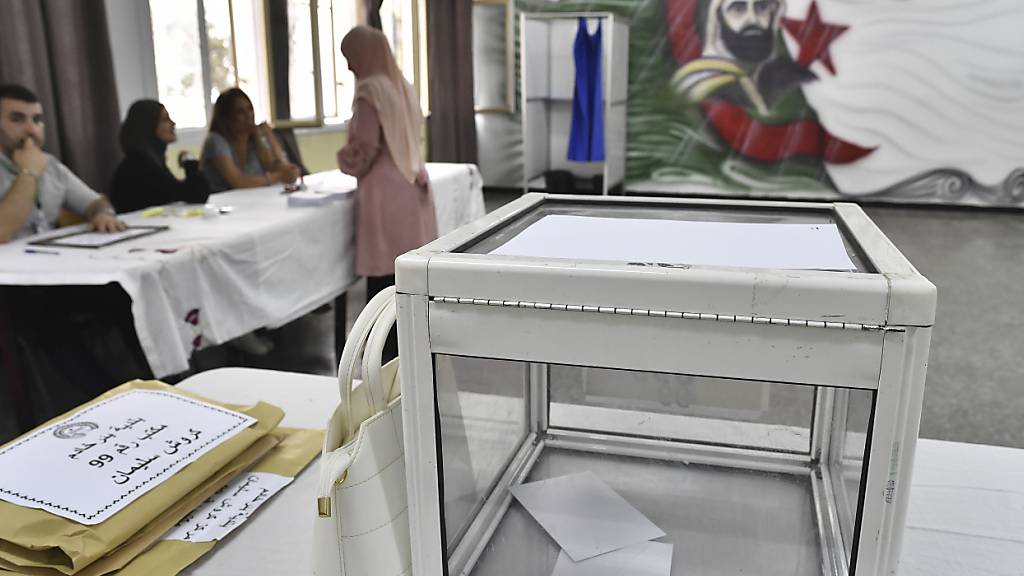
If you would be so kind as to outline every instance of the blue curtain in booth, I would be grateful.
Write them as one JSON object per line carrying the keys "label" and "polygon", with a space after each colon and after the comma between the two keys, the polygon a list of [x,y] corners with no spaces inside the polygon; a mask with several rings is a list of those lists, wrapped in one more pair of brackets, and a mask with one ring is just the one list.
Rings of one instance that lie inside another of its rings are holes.
{"label": "blue curtain in booth", "polygon": [[583,162],[605,160],[603,120],[602,44],[602,31],[600,19],[594,35],[589,34],[585,17],[580,17],[574,47],[575,79],[570,136],[568,151],[568,160]]}

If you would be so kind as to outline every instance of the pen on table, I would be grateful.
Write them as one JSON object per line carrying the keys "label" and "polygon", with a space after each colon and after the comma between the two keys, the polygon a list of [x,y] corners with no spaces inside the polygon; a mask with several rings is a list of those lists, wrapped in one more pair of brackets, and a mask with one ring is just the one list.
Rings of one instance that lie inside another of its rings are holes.
{"label": "pen on table", "polygon": [[39,249],[31,248],[25,248],[23,252],[30,254],[41,254],[56,255],[60,255],[60,252],[56,251]]}

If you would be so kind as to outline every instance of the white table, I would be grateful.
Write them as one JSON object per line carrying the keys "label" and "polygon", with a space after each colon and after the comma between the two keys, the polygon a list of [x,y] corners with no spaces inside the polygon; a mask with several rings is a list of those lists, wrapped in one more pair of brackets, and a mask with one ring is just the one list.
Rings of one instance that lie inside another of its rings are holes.
{"label": "white table", "polygon": [[[1024,572],[1024,450],[923,439],[918,442],[907,528],[904,539],[900,576],[1021,576]],[[318,464],[315,460],[292,484],[261,509],[257,515],[184,573],[206,576],[238,576],[287,574],[301,576],[312,574],[311,530],[315,507]],[[282,407],[286,414],[283,425],[301,427],[323,427],[340,399],[335,378],[241,368],[224,368],[198,374],[179,383],[182,388],[219,400],[243,404],[263,400]]]}
{"label": "white table", "polygon": [[[220,344],[261,327],[277,327],[295,319],[342,294],[354,280],[354,213],[352,197],[318,207],[289,208],[279,186],[228,191],[213,195],[209,202],[234,208],[230,214],[208,218],[177,215],[182,209],[168,208],[165,216],[144,218],[142,210],[122,216],[129,225],[170,225],[170,230],[96,250],[46,247],[46,252],[26,253],[27,242],[66,233],[72,228],[0,245],[0,285],[37,286],[119,284],[132,300],[131,310],[139,343],[156,378],[188,370],[188,360],[195,348]],[[427,164],[434,191],[439,233],[444,234],[485,214],[481,178],[474,164]],[[354,190],[355,180],[336,171],[316,175],[318,181]]]}

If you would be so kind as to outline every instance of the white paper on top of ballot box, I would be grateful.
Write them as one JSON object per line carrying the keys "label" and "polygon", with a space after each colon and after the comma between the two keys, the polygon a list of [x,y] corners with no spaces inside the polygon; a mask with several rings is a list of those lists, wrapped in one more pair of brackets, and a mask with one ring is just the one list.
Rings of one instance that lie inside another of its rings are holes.
{"label": "white paper on top of ballot box", "polygon": [[718,222],[595,217],[568,215],[547,215],[532,224],[504,244],[493,250],[490,254],[533,257],[734,267],[852,271],[856,269],[844,246],[836,224]]}
{"label": "white paper on top of ballot box", "polygon": [[509,490],[527,511],[576,563],[605,553],[664,536],[664,532],[590,471],[514,486]]}
{"label": "white paper on top of ballot box", "polygon": [[551,576],[670,576],[671,572],[673,544],[655,542],[645,542],[603,554],[580,562],[574,562],[563,550],[560,554]]}

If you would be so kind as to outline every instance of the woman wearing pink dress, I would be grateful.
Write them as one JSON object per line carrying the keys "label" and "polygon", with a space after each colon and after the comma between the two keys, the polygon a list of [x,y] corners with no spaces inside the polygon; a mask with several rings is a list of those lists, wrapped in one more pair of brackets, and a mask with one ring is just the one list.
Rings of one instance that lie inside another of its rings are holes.
{"label": "woman wearing pink dress", "polygon": [[[359,179],[355,197],[356,221],[356,273],[367,278],[367,299],[394,282],[394,261],[399,255],[424,245],[437,237],[436,217],[430,185],[420,153],[419,144],[423,118],[415,91],[399,70],[385,36],[379,30],[358,25],[346,35],[341,44],[341,51],[357,80],[347,143],[337,154],[339,169]],[[389,337],[389,347],[385,349],[385,357],[397,355],[397,341]]]}

